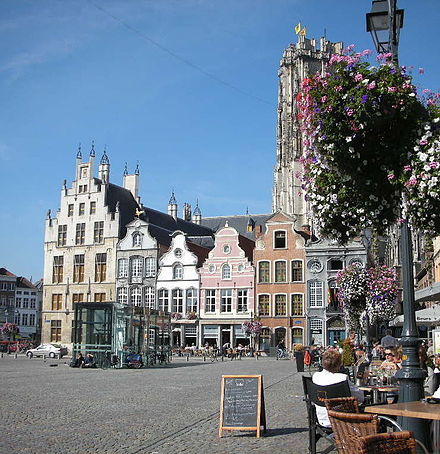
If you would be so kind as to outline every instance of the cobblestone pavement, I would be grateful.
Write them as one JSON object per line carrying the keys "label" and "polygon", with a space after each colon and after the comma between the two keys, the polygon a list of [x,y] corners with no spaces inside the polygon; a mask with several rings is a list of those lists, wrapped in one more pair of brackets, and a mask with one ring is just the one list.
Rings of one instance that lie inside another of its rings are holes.
{"label": "cobblestone pavement", "polygon": [[[308,437],[305,406],[302,400],[301,374],[296,372],[295,361],[269,358],[239,360],[210,363],[196,357],[188,362],[182,358],[174,359],[171,365],[148,369],[94,370],[74,369],[67,366],[68,360],[49,360],[5,357],[0,359],[0,415],[0,453],[39,454],[91,453],[108,454],[157,454],[180,453],[202,454],[245,453],[306,453]],[[226,432],[223,438],[218,438],[220,394],[221,374],[263,374],[268,433],[259,439],[251,432]]]}

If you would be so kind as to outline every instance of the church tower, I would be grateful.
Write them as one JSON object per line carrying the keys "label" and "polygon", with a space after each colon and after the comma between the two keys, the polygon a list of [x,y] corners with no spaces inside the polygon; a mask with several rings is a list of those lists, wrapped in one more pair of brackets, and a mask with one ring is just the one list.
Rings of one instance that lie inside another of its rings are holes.
{"label": "church tower", "polygon": [[300,34],[296,45],[292,44],[285,50],[281,60],[278,74],[279,78],[279,86],[277,120],[277,143],[272,206],[274,212],[281,210],[285,213],[295,217],[297,228],[309,223],[304,195],[301,190],[301,179],[300,175],[302,167],[299,161],[302,154],[302,141],[300,127],[297,117],[298,112],[296,104],[296,96],[300,90],[302,80],[306,77],[317,72],[322,72],[326,63],[332,54],[341,54],[343,46],[341,42],[331,43],[324,38],[320,38],[320,47],[317,47],[315,39],[309,39]]}

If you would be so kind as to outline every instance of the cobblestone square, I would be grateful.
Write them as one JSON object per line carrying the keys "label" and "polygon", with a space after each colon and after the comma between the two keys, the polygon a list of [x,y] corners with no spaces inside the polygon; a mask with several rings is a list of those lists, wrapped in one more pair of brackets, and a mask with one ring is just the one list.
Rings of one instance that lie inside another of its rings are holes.
{"label": "cobblestone square", "polygon": [[[171,365],[147,369],[97,369],[89,370],[68,368],[68,359],[56,360],[30,359],[6,357],[0,359],[1,391],[1,453],[39,454],[92,453],[106,454],[229,453],[306,453],[308,441],[306,412],[302,396],[301,374],[296,372],[295,361],[270,358],[245,358],[240,361],[205,362],[199,357],[187,362],[185,358],[173,358]],[[221,374],[263,374],[263,380],[268,432],[258,440],[252,432],[226,432],[223,438],[218,438]]]}

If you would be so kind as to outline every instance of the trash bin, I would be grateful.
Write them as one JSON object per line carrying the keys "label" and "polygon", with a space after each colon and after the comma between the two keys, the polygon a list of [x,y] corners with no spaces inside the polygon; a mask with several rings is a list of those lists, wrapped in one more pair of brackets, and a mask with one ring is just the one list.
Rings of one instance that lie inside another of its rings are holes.
{"label": "trash bin", "polygon": [[302,351],[297,351],[299,352],[295,352],[294,355],[296,362],[297,371],[300,372],[304,372],[304,352]]}

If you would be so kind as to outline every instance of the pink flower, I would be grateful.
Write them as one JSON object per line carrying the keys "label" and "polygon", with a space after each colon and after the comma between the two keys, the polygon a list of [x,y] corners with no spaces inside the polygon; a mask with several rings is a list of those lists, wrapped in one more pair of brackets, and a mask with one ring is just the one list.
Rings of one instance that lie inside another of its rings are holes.
{"label": "pink flower", "polygon": [[355,76],[355,81],[357,81],[358,82],[363,80],[363,75],[359,73],[358,72]]}
{"label": "pink flower", "polygon": [[371,90],[372,89],[376,88],[376,84],[375,81],[372,82],[367,85],[367,88]]}
{"label": "pink flower", "polygon": [[425,145],[429,142],[425,139],[421,139],[423,140],[420,140],[419,144],[421,145]]}
{"label": "pink flower", "polygon": [[407,172],[412,170],[411,166],[410,165],[406,165],[405,167],[404,165],[404,171],[408,171]]}
{"label": "pink flower", "polygon": [[387,177],[389,181],[393,180],[395,178],[394,174],[388,174]]}
{"label": "pink flower", "polygon": [[388,87],[388,92],[395,92],[397,91],[397,87]]}
{"label": "pink flower", "polygon": [[340,92],[338,91],[342,91],[342,86],[339,85],[335,87],[335,91]]}
{"label": "pink flower", "polygon": [[324,96],[321,98],[321,102],[324,103],[326,102],[328,98],[326,97],[328,96]]}
{"label": "pink flower", "polygon": [[429,164],[431,168],[436,169],[440,167],[440,163],[435,161],[431,162]]}
{"label": "pink flower", "polygon": [[348,116],[352,116],[354,113],[353,109],[348,109],[346,113],[347,113]]}

